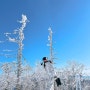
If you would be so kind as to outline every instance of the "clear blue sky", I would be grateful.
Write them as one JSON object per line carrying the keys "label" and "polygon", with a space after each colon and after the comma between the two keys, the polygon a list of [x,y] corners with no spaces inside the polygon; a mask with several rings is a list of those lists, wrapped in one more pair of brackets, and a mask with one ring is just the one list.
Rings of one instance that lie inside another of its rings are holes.
{"label": "clear blue sky", "polygon": [[[24,47],[23,54],[26,59],[27,59],[31,66],[34,66],[36,62],[36,61],[41,60],[43,56],[49,56],[49,47],[47,47],[48,39],[47,41],[48,32],[48,28],[51,27],[53,31],[53,37],[55,52],[57,52],[56,57],[59,59],[55,61],[57,66],[61,66],[65,64],[68,60],[75,60],[89,66],[90,64],[90,0],[3,0],[1,1],[0,2],[0,40],[4,40],[5,41],[6,39],[4,35],[3,37],[3,33],[8,32],[13,32],[13,30],[18,28],[20,25],[17,21],[17,20],[21,20],[21,15],[24,14],[27,16],[29,21],[30,21],[25,29],[24,34],[25,32]],[[4,49],[11,49],[16,50],[17,45],[15,44],[9,43],[6,41],[6,42],[0,45],[0,52],[3,53],[5,53],[1,51]],[[15,60],[15,58],[9,59],[5,59],[4,57],[0,57],[0,62],[4,62],[8,61],[10,62],[14,60]]]}

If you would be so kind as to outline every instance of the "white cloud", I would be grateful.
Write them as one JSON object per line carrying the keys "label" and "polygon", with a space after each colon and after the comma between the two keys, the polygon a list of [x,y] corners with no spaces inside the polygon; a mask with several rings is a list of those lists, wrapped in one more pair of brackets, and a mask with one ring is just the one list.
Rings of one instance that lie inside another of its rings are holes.
{"label": "white cloud", "polygon": [[4,41],[0,41],[0,43],[4,43]]}

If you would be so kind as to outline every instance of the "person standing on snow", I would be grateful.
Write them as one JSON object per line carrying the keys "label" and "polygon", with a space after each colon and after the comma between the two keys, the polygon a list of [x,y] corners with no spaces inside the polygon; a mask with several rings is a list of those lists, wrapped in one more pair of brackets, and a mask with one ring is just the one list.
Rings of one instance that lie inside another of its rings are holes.
{"label": "person standing on snow", "polygon": [[53,90],[51,88],[54,83],[54,78],[55,74],[52,62],[50,59],[49,61],[47,57],[43,57],[42,60],[43,62],[40,64],[42,65],[45,72],[47,76],[46,78],[45,76],[46,80],[45,78],[46,82],[45,86],[46,86],[45,90]]}
{"label": "person standing on snow", "polygon": [[40,64],[44,66],[44,68],[48,75],[50,75],[50,77],[54,77],[55,74],[52,61],[50,59],[49,61],[47,57],[43,57],[42,60],[44,61]]}
{"label": "person standing on snow", "polygon": [[[49,83],[53,83],[55,81],[57,88],[57,89],[55,90],[60,90],[58,88],[61,88],[59,86],[61,85],[61,81],[60,78],[58,78],[55,74],[54,67],[53,69],[53,64],[51,60],[47,60],[49,59],[47,57],[43,57],[42,60],[44,61],[40,64],[44,66],[46,73],[50,76],[51,82]],[[53,82],[53,80],[54,80],[54,81]],[[51,90],[51,89],[50,88],[50,90]]]}
{"label": "person standing on snow", "polygon": [[46,65],[47,62],[52,63],[51,61],[46,58],[48,57],[44,57],[42,58],[43,62],[43,63],[40,64],[45,66],[44,67],[45,69]]}

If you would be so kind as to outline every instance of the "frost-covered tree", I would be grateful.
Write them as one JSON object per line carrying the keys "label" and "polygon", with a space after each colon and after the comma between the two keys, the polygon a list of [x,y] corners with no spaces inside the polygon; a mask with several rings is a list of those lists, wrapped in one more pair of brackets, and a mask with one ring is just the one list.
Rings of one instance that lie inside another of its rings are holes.
{"label": "frost-covered tree", "polygon": [[22,71],[21,67],[22,61],[22,51],[23,47],[24,33],[23,33],[25,26],[26,28],[27,17],[24,15],[22,15],[22,20],[20,22],[22,25],[19,29],[18,33],[19,32],[18,45],[19,45],[17,59],[17,90],[21,90],[20,87],[19,82],[20,84],[20,78]]}
{"label": "frost-covered tree", "polygon": [[49,46],[50,54],[50,59],[53,63],[55,58],[56,60],[55,55],[55,54],[53,46],[53,33],[51,27],[49,27],[48,32],[49,30],[48,42],[50,42],[46,45]]}
{"label": "frost-covered tree", "polygon": [[[13,31],[15,32],[11,33],[7,33],[9,32],[5,33],[5,34],[8,39],[9,42],[13,42],[18,44],[18,48],[17,57],[17,68],[16,72],[17,78],[17,85],[16,86],[17,90],[22,90],[20,89],[21,85],[20,84],[21,80],[20,82],[22,70],[22,52],[24,44],[23,45],[24,35],[24,29],[26,26],[27,20],[28,22],[26,15],[23,15],[22,13],[22,20],[18,22],[22,24],[22,26],[18,29]],[[12,33],[14,35],[12,36],[16,36],[15,37],[11,37]]]}
{"label": "frost-covered tree", "polygon": [[15,68],[15,63],[5,63],[1,65],[2,74],[0,76],[0,90],[9,90],[13,89],[13,88],[16,84],[16,78],[17,80],[16,76],[15,71],[16,66]]}
{"label": "frost-covered tree", "polygon": [[[80,64],[74,61],[69,61],[71,62],[68,62],[66,67],[61,70],[61,73],[59,70],[62,81],[63,85],[62,89],[63,88],[66,90],[77,90],[78,87],[80,90],[82,89],[80,89],[81,87],[82,74],[84,69],[84,65],[82,64]],[[79,84],[79,86],[76,85]]]}

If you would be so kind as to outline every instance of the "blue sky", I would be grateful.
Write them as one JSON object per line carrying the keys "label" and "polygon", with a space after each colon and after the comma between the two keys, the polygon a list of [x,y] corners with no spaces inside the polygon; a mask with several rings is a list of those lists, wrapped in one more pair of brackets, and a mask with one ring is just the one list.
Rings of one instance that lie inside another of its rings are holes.
{"label": "blue sky", "polygon": [[[17,21],[17,20],[21,20],[21,15],[24,14],[25,14],[30,22],[28,24],[27,22],[27,27],[26,27],[24,32],[25,36],[25,38],[23,42],[24,43],[24,47],[23,54],[24,56],[30,64],[31,66],[35,66],[35,64],[36,62],[41,60],[43,56],[48,56],[49,58],[49,47],[47,47],[48,39],[47,41],[49,33],[48,32],[48,28],[51,27],[53,32],[53,44],[55,49],[54,51],[56,52],[56,56],[58,59],[59,60],[55,60],[56,64],[56,66],[60,67],[64,65],[69,60],[75,60],[88,66],[90,65],[90,0],[3,0],[1,1],[0,2],[0,41],[2,40],[6,41],[4,43],[0,45],[0,52],[3,53],[2,50],[7,49],[11,49],[16,50],[17,48],[17,44],[7,42],[6,39],[6,38],[3,34],[3,33],[8,32],[13,32],[13,30],[18,28],[21,26]],[[1,55],[0,62],[10,62],[16,59],[14,58],[9,59],[6,59],[2,56]],[[6,53],[8,52],[3,52]]]}

